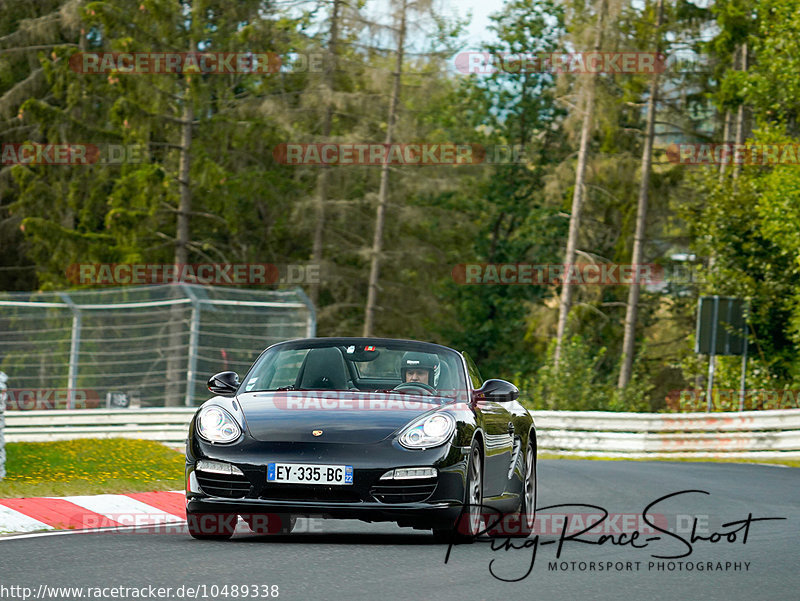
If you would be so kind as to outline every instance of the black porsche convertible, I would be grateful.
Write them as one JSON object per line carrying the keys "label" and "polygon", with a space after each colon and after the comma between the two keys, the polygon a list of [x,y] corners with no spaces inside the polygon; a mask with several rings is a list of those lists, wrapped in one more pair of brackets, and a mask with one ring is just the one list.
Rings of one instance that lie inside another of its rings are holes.
{"label": "black porsche convertible", "polygon": [[186,446],[186,510],[190,535],[199,539],[224,539],[232,536],[240,515],[255,533],[290,533],[298,515],[395,522],[402,526],[432,530],[439,540],[469,542],[486,529],[487,516],[517,514],[524,534],[532,531],[536,502],[536,433],[531,415],[517,400],[520,393],[512,383],[496,379],[482,380],[470,356],[443,346],[423,342],[374,338],[315,338],[282,342],[265,349],[241,382],[235,372],[222,372],[208,379],[208,388],[217,395],[204,403],[192,419]]}

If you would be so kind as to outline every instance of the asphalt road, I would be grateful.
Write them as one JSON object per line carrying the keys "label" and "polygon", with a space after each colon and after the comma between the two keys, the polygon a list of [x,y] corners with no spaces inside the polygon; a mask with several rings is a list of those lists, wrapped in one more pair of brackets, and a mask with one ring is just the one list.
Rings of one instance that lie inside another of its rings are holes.
{"label": "asphalt road", "polygon": [[[26,585],[34,596],[42,585],[92,587],[144,587],[145,596],[154,590],[146,587],[171,587],[169,598],[180,598],[181,587],[207,585],[198,598],[244,598],[243,584],[251,598],[268,598],[264,594],[278,592],[280,599],[317,600],[335,599],[372,600],[584,599],[679,600],[800,599],[800,469],[736,464],[600,461],[540,461],[538,508],[548,532],[535,539],[513,539],[514,550],[497,539],[452,547],[449,562],[445,564],[447,545],[435,544],[428,532],[354,521],[301,520],[291,536],[257,536],[244,532],[225,542],[196,541],[181,533],[80,534],[0,539],[0,598],[20,598]],[[603,544],[589,533],[579,536],[595,544],[568,539],[585,519],[596,525],[599,506],[611,514],[599,527],[615,536]],[[673,533],[656,531],[638,518],[649,504],[666,495],[688,490],[705,491],[679,494],[658,503],[648,511],[656,525]],[[560,558],[555,559],[563,521],[554,529],[551,514],[570,514]],[[691,527],[697,518],[695,534],[720,541],[697,539],[691,544]],[[597,506],[593,508],[575,506],[545,509],[553,505],[578,503]],[[692,552],[683,558],[659,559],[652,556],[676,556]],[[624,538],[615,533],[617,527],[628,532]],[[78,598],[63,593],[52,598]],[[787,519],[754,521],[766,517]]]}

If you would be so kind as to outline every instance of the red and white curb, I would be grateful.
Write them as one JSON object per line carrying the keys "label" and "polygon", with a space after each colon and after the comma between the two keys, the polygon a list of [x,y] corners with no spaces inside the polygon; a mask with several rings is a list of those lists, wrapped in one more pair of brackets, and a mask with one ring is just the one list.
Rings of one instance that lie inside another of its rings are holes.
{"label": "red and white curb", "polygon": [[185,523],[185,493],[181,491],[164,491],[121,494],[107,494],[84,496],[22,498],[0,499],[0,534],[44,531],[81,530],[108,528],[124,528],[134,526],[153,526]]}

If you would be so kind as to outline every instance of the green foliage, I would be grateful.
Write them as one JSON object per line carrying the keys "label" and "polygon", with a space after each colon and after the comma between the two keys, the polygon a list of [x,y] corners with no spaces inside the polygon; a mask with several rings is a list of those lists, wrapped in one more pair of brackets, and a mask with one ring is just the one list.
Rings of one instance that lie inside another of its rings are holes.
{"label": "green foliage", "polygon": [[[713,266],[704,268],[700,274],[702,278],[701,294],[721,294],[749,299],[751,307],[749,323],[751,328],[750,353],[761,361],[761,366],[778,387],[791,384],[796,380],[800,366],[800,355],[797,350],[800,305],[798,299],[800,240],[792,226],[797,210],[799,180],[795,166],[762,167],[745,167],[737,181],[719,180],[717,173],[707,170],[696,175],[691,182],[693,190],[676,208],[687,224],[694,240],[693,247],[699,254],[713,257]],[[753,141],[757,143],[786,143],[787,139],[767,130],[757,131]]]}
{"label": "green foliage", "polygon": [[[561,135],[560,122],[564,114],[555,97],[555,79],[548,73],[517,73],[500,70],[490,76],[465,76],[457,93],[468,101],[459,104],[458,113],[475,131],[484,134],[477,140],[486,145],[517,146],[521,161],[483,167],[467,205],[477,233],[469,245],[464,246],[455,263],[558,263],[568,222],[559,216],[561,200],[548,198],[545,192],[548,172],[570,152]],[[531,311],[552,293],[543,286],[460,285],[451,280],[444,288],[445,297],[452,305],[457,321],[439,328],[446,340],[468,352],[485,372],[507,377],[516,372],[528,372],[540,366],[545,348],[534,336],[527,335]],[[486,49],[494,53],[549,52],[557,50],[562,29],[562,8],[550,2],[518,0],[509,3],[492,18],[499,41]]]}
{"label": "green foliage", "polygon": [[[559,289],[555,286],[459,285],[452,279],[453,266],[466,263],[561,264],[569,224],[585,78],[572,74],[497,72],[490,75],[453,74],[449,59],[460,46],[459,25],[436,14],[413,25],[427,33],[408,45],[396,131],[397,143],[466,143],[525,147],[521,162],[471,166],[392,166],[375,332],[380,335],[433,340],[467,350],[486,374],[520,380],[534,407],[563,409],[661,410],[674,390],[694,388],[705,376],[705,359],[696,357],[691,344],[697,297],[703,293],[739,296],[751,300],[751,362],[747,386],[783,389],[800,383],[800,177],[795,165],[745,166],[736,173],[671,164],[663,155],[669,142],[722,140],[723,120],[744,105],[753,122],[753,142],[796,144],[800,138],[799,0],[722,0],[706,7],[690,2],[664,2],[664,26],[655,28],[656,2],[610,3],[603,33],[603,49],[676,52],[687,48],[710,57],[708,68],[663,72],[644,252],[647,262],[669,264],[672,253],[695,253],[698,281],[641,290],[634,378],[624,391],[615,389],[628,289],[623,286],[579,286],[576,291],[561,371],[555,372],[551,361]],[[170,262],[175,257],[183,114],[192,106],[190,261],[301,263],[311,258],[321,167],[282,165],[272,154],[278,143],[383,141],[394,60],[390,14],[381,22],[364,2],[342,3],[333,73],[293,69],[300,63],[289,57],[276,75],[82,74],[69,69],[69,58],[78,51],[190,50],[273,52],[284,57],[328,52],[331,2],[308,2],[290,7],[261,0],[146,0],[86,1],[5,2],[0,19],[0,129],[4,142],[138,144],[148,149],[143,163],[65,167],[41,165],[0,166],[0,289],[68,288],[68,266],[84,262]],[[607,73],[598,77],[579,248],[581,260],[624,264],[631,259],[649,74]],[[329,168],[317,326],[319,335],[351,335],[361,333],[379,170],[372,167]],[[496,40],[482,49],[490,53],[555,52],[593,48],[599,3],[511,0],[492,19]],[[736,361],[720,359],[718,389],[737,387]],[[748,71],[737,70],[736,55],[746,43],[750,58]],[[330,132],[321,131],[329,113]]]}
{"label": "green foliage", "polygon": [[561,410],[608,410],[608,388],[596,369],[607,350],[603,347],[598,351],[590,347],[577,335],[573,335],[564,341],[562,348],[562,358],[559,367],[555,368],[552,358],[556,341],[552,341],[548,349],[546,362],[538,371],[534,377],[524,381],[522,385],[523,398],[530,398],[530,407],[536,409]]}
{"label": "green foliage", "polygon": [[547,360],[533,377],[519,376],[522,397],[530,409],[590,411],[646,411],[651,409],[649,399],[652,386],[642,374],[641,363],[636,363],[630,385],[622,390],[616,388],[615,371],[608,374],[599,369],[607,350],[604,346],[598,349],[577,335],[571,335],[563,344],[561,361],[557,370],[552,360],[555,344],[554,339],[547,350]]}
{"label": "green foliage", "polygon": [[791,136],[796,138],[800,132],[797,125],[800,114],[800,78],[796,77],[800,69],[800,2],[796,0],[766,0],[749,5],[757,17],[752,21],[751,29],[755,29],[748,39],[756,58],[741,89],[742,97],[754,111],[757,120],[763,122],[777,122],[791,125]]}

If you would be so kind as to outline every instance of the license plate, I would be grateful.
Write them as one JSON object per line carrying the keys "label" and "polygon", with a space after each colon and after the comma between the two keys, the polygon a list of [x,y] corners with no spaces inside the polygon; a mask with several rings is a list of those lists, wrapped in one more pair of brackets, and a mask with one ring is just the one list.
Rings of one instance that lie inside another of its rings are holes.
{"label": "license plate", "polygon": [[353,467],[346,465],[295,464],[277,463],[268,463],[267,468],[267,481],[279,483],[336,485],[353,485]]}

